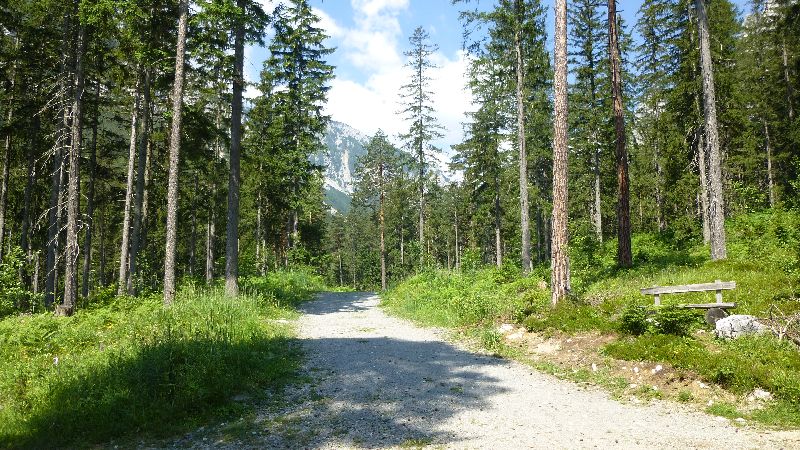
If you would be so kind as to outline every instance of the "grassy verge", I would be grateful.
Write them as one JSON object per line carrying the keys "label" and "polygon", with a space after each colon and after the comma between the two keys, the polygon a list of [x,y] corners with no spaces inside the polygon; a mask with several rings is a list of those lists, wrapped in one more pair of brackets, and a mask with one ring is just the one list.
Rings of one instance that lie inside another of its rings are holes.
{"label": "grassy verge", "polygon": [[226,297],[221,291],[182,287],[172,308],[162,307],[160,295],[143,298],[99,296],[96,301],[69,318],[56,317],[49,313],[5,318],[0,323],[0,447],[46,447],[83,446],[131,435],[159,436],[175,432],[233,408],[230,400],[239,394],[258,395],[266,389],[276,391],[283,385],[293,381],[302,355],[291,341],[292,329],[269,319],[284,318],[293,313],[291,307],[321,287],[320,279],[301,273],[285,273],[243,281],[242,295],[235,299]]}
{"label": "grassy verge", "polygon": [[[728,417],[745,417],[765,424],[800,427],[800,352],[791,344],[766,335],[727,342],[713,339],[699,312],[689,312],[669,306],[678,303],[713,302],[713,294],[686,294],[661,297],[666,306],[648,316],[642,306],[652,305],[652,298],[641,295],[639,289],[646,286],[709,282],[716,279],[737,281],[737,289],[725,292],[725,300],[737,302],[735,313],[767,317],[774,306],[786,313],[800,310],[800,214],[778,212],[740,216],[728,224],[729,259],[721,262],[712,262],[707,259],[708,249],[700,243],[667,235],[639,235],[634,238],[635,268],[622,271],[614,266],[614,242],[602,244],[577,241],[571,251],[573,266],[573,297],[554,308],[549,307],[550,294],[546,287],[547,271],[542,267],[527,279],[519,279],[515,270],[490,268],[468,272],[436,272],[420,274],[405,281],[384,294],[383,303],[388,312],[425,324],[459,329],[486,348],[502,355],[524,360],[545,371],[576,381],[590,380],[613,390],[624,389],[625,383],[614,373],[580,367],[554,366],[546,361],[531,359],[525,351],[509,347],[496,325],[500,322],[515,323],[546,339],[552,336],[603,335],[593,352],[600,366],[605,359],[615,359],[620,367],[632,367],[624,361],[668,364],[678,378],[686,376],[722,387],[740,403],[718,402],[709,407],[709,412]],[[744,408],[746,395],[758,387],[772,394],[772,401],[753,409]],[[688,401],[692,396],[682,390],[675,400]]]}

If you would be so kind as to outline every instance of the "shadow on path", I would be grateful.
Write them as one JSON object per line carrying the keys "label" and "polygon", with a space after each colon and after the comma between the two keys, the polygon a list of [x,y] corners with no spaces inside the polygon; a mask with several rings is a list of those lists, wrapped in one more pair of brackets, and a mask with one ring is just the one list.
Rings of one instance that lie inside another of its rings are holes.
{"label": "shadow on path", "polygon": [[295,442],[283,442],[287,446],[299,445],[313,448],[352,445],[369,448],[437,443],[453,443],[472,435],[469,429],[460,430],[459,436],[446,433],[440,425],[463,410],[479,410],[488,406],[488,397],[508,391],[495,378],[487,375],[480,369],[505,363],[497,358],[469,353],[436,339],[429,330],[423,330],[387,317],[377,310],[355,316],[351,313],[375,310],[376,298],[370,293],[336,293],[303,305],[303,312],[316,317],[310,319],[310,325],[323,327],[318,336],[306,337],[300,341],[309,353],[307,368],[319,382],[311,396],[316,399],[290,411],[289,416],[295,415]]}

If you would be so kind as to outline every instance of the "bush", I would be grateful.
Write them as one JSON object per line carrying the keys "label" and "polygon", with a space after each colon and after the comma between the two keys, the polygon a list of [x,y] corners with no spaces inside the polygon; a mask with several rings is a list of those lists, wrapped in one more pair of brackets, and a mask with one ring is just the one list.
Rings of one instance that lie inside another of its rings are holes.
{"label": "bush", "polygon": [[550,329],[558,330],[569,333],[597,330],[603,332],[613,331],[614,327],[610,317],[602,311],[590,305],[580,304],[570,301],[564,301],[552,308],[547,308],[529,316],[523,321],[523,325],[530,331],[544,331]]}
{"label": "bush", "polygon": [[629,304],[624,310],[620,318],[620,330],[631,335],[641,335],[648,331],[650,325],[647,320],[648,316],[648,308],[634,304]]}
{"label": "bush", "polygon": [[653,321],[653,328],[655,332],[663,334],[669,334],[679,336],[687,336],[699,324],[698,317],[693,311],[673,305],[668,305],[657,309]]}

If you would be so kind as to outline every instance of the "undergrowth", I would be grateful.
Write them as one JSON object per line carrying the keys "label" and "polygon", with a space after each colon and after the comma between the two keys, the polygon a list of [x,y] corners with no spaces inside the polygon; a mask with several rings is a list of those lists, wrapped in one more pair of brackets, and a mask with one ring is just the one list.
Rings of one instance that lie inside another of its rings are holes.
{"label": "undergrowth", "polygon": [[188,285],[180,289],[173,307],[163,307],[160,295],[138,298],[97,295],[94,301],[71,317],[56,317],[50,313],[10,317],[0,321],[0,447],[48,447],[85,446],[128,435],[165,435],[231,408],[231,397],[241,394],[257,395],[265,389],[275,390],[294,379],[301,356],[297,347],[291,343],[292,330],[271,320],[292,314],[290,307],[322,287],[319,278],[300,272],[272,274],[265,278],[244,280],[239,298],[226,297],[219,289],[207,290]]}
{"label": "undergrowth", "polygon": [[694,372],[704,379],[742,396],[757,388],[769,390],[776,400],[766,408],[752,413],[749,417],[770,424],[800,426],[800,354],[795,346],[767,335],[720,342],[696,331],[706,327],[701,312],[676,308],[675,304],[715,302],[714,293],[694,293],[662,296],[663,307],[654,307],[652,298],[638,292],[643,287],[711,282],[715,280],[737,281],[736,289],[724,292],[725,301],[737,303],[734,313],[767,316],[771,304],[788,313],[800,310],[800,213],[775,211],[740,216],[728,222],[728,260],[715,262],[709,261],[707,248],[698,236],[671,233],[634,235],[633,242],[635,264],[632,269],[621,269],[615,265],[616,242],[597,243],[586,237],[573,239],[570,251],[573,290],[570,298],[551,309],[549,291],[543,285],[549,277],[547,267],[539,267],[527,278],[518,277],[519,270],[512,267],[473,269],[461,271],[429,271],[407,279],[384,294],[383,305],[391,312],[427,325],[461,328],[475,328],[484,347],[495,352],[501,340],[491,325],[501,322],[514,321],[532,331],[546,334],[557,332],[570,334],[595,330],[617,337],[602,350],[606,355],[623,360],[662,362]]}

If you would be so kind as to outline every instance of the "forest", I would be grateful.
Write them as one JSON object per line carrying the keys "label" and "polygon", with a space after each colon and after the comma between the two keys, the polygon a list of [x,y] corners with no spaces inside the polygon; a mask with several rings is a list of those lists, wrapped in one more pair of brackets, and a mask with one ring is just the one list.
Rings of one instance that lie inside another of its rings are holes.
{"label": "forest", "polygon": [[[325,151],[323,137],[330,120],[325,107],[335,73],[327,33],[310,0],[285,0],[274,5],[254,0],[19,0],[0,4],[0,304],[2,359],[9,364],[22,353],[39,360],[38,367],[0,370],[0,404],[25,405],[12,422],[35,412],[38,421],[57,420],[17,380],[45,377],[54,357],[99,344],[88,335],[117,323],[141,337],[148,326],[160,327],[151,344],[167,354],[191,355],[192,347],[169,347],[174,327],[184,326],[179,342],[191,342],[192,319],[221,313],[219,328],[205,332],[212,343],[264,338],[262,345],[277,353],[283,330],[262,338],[248,315],[282,316],[284,309],[321,289],[388,290],[391,299],[423,277],[479,277],[488,270],[550,306],[583,301],[611,278],[634,290],[644,286],[643,271],[695,267],[702,277],[752,276],[758,292],[775,290],[774,296],[744,304],[749,313],[764,313],[775,301],[785,313],[796,311],[800,277],[800,3],[793,0],[750,0],[742,11],[730,0],[643,0],[632,24],[621,19],[615,1],[453,0],[451,8],[463,27],[463,50],[468,58],[467,87],[474,109],[465,112],[463,141],[451,146],[450,177],[443,178],[430,159],[443,132],[430,83],[437,43],[422,25],[407,37],[406,78],[396,118],[407,130],[396,136],[378,130],[366,144],[366,154],[358,160],[350,210],[337,212],[324,198],[324,167],[312,163],[312,156]],[[268,54],[255,85],[245,80],[246,47],[262,46]],[[43,422],[37,432],[0,424],[0,431],[36,447]],[[139,415],[143,427],[158,423],[160,415]],[[46,330],[60,330],[66,340],[53,344]],[[175,411],[198,400],[190,396],[171,404]],[[131,368],[132,386],[147,380]],[[90,362],[80,362],[73,370],[91,372]],[[241,374],[264,363],[247,360]],[[92,311],[106,311],[106,319],[92,318]],[[133,342],[119,353],[140,351]],[[108,429],[89,440],[114,436]],[[491,305],[483,307],[480,317],[492,315]]]}
{"label": "forest", "polygon": [[[750,11],[739,11],[729,2],[712,2],[700,12],[694,2],[644,1],[635,24],[610,22],[601,1],[578,1],[568,7],[566,137],[553,127],[559,95],[547,46],[546,7],[538,2],[499,2],[494,8],[456,1],[464,27],[464,48],[470,53],[469,86],[475,109],[466,116],[464,142],[455,145],[451,166],[462,178],[444,185],[428,167],[427,152],[441,130],[431,98],[429,73],[436,44],[420,26],[409,39],[408,78],[398,119],[410,124],[403,136],[374,135],[358,168],[352,212],[332,215],[321,194],[321,169],[308,161],[323,145],[320,138],[329,118],[322,112],[334,68],[326,63],[326,36],[308,2],[290,2],[268,12],[257,2],[200,2],[191,5],[171,2],[25,1],[3,8],[3,163],[0,220],[5,312],[62,306],[66,314],[94,291],[114,284],[118,294],[163,291],[167,303],[182,280],[225,281],[227,292],[236,295],[238,275],[253,275],[293,265],[311,266],[333,283],[368,289],[388,285],[424,268],[459,268],[465,258],[478,264],[515,265],[524,273],[550,265],[550,258],[571,242],[629,242],[632,233],[660,231],[684,239],[700,236],[711,245],[713,259],[725,258],[724,218],[769,208],[796,208],[798,168],[796,112],[798,25],[797,6],[789,2],[753,2]],[[255,42],[271,52],[256,86],[260,95],[244,105],[243,48]],[[636,250],[620,246],[619,265],[630,267]],[[554,144],[565,138],[569,150],[560,157]]]}

